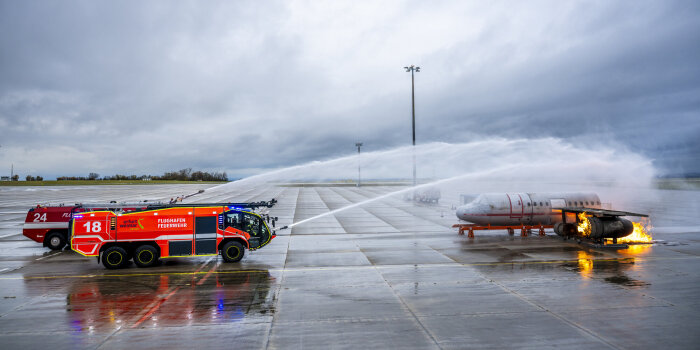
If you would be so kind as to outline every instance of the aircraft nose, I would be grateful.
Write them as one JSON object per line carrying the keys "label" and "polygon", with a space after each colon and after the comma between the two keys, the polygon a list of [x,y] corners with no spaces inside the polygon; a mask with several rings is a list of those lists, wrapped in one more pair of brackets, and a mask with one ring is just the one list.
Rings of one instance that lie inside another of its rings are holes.
{"label": "aircraft nose", "polygon": [[474,214],[478,214],[481,212],[480,211],[479,207],[473,204],[468,204],[457,208],[456,214],[458,218],[467,221],[474,222],[475,218],[477,218],[478,217]]}
{"label": "aircraft nose", "polygon": [[462,206],[457,208],[456,214],[458,218],[462,219],[466,212],[466,210],[465,206]]}

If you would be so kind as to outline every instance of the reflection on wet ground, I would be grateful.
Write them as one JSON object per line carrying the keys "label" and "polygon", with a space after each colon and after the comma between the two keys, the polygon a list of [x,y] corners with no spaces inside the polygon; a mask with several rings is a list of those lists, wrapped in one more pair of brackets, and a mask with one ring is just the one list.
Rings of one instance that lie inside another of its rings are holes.
{"label": "reflection on wet ground", "polygon": [[[87,279],[80,279],[71,285],[66,300],[66,310],[73,326],[80,331],[117,329],[121,327],[165,327],[172,326],[239,322],[244,318],[254,318],[271,314],[274,309],[270,291],[272,279],[268,271],[240,271],[239,273],[194,275],[190,276],[167,275],[153,276],[104,276]],[[42,283],[35,279],[26,281],[29,289],[33,283]]]}
{"label": "reflection on wet ground", "polygon": [[[551,236],[511,237],[504,232],[482,233],[475,238],[460,236],[450,228],[454,221],[444,206],[414,206],[409,202],[388,199],[366,208],[357,208],[283,231],[268,247],[248,254],[239,264],[226,264],[216,257],[170,259],[155,268],[141,269],[133,265],[118,271],[105,270],[100,264],[69,251],[50,252],[18,236],[0,239],[0,339],[3,348],[101,349],[126,348],[243,348],[247,349],[328,348],[579,348],[695,348],[700,340],[696,332],[700,307],[700,234],[674,232],[673,240],[679,244],[631,246],[627,249],[595,249]],[[278,217],[281,226],[390,191],[394,188],[275,187],[271,186],[228,197],[201,198],[205,201],[247,201],[277,198],[279,202],[269,213]]]}
{"label": "reflection on wet ground", "polygon": [[625,271],[630,269],[635,264],[635,258],[594,259],[594,255],[586,251],[578,251],[579,257],[576,264],[565,264],[565,266],[579,273],[584,279],[593,278],[602,279],[607,282],[614,283],[631,287],[642,287],[650,284],[649,283],[631,278],[625,274]]}

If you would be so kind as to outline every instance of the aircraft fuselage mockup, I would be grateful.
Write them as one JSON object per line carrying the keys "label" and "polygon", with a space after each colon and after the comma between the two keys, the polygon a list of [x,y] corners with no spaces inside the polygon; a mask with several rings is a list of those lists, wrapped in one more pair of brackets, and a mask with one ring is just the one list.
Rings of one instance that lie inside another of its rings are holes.
{"label": "aircraft fuselage mockup", "polygon": [[457,208],[456,214],[458,218],[475,224],[500,226],[517,225],[553,225],[562,221],[561,208],[572,207],[601,209],[601,203],[597,194],[593,193],[486,193],[478,196],[471,202]]}

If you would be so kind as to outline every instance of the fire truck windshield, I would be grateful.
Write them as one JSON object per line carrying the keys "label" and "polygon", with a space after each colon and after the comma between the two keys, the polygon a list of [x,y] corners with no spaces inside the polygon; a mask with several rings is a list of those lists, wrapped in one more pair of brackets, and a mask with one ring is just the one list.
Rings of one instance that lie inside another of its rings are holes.
{"label": "fire truck windshield", "polygon": [[246,232],[253,236],[260,236],[261,232],[261,223],[260,218],[252,214],[243,212],[230,211],[226,213],[225,224],[224,228],[228,227],[232,227]]}
{"label": "fire truck windshield", "polygon": [[255,249],[269,242],[271,234],[267,226],[260,217],[251,213],[235,211],[233,210],[225,213],[224,228],[231,227],[247,232],[250,236],[249,243],[251,249]]}
{"label": "fire truck windshield", "polygon": [[244,213],[243,215],[244,219],[244,231],[248,232],[251,236],[255,237],[259,237],[260,235],[260,222],[259,218],[253,215],[248,213]]}

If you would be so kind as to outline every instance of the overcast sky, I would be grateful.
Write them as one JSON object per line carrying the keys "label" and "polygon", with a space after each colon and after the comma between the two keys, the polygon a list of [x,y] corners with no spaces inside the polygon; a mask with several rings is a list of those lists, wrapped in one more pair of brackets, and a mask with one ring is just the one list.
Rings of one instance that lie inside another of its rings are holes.
{"label": "overcast sky", "polygon": [[700,2],[696,1],[242,1],[0,1],[0,173],[7,174],[12,163],[21,177],[31,174],[50,178],[59,175],[158,174],[187,167],[212,171],[226,171],[232,178],[260,173],[265,170],[353,154],[357,140],[370,152],[411,143],[411,77],[402,67],[413,64],[422,67],[416,75],[417,142],[463,142],[474,138],[555,136],[583,146],[610,142],[651,158],[658,167],[670,172],[700,172]]}

